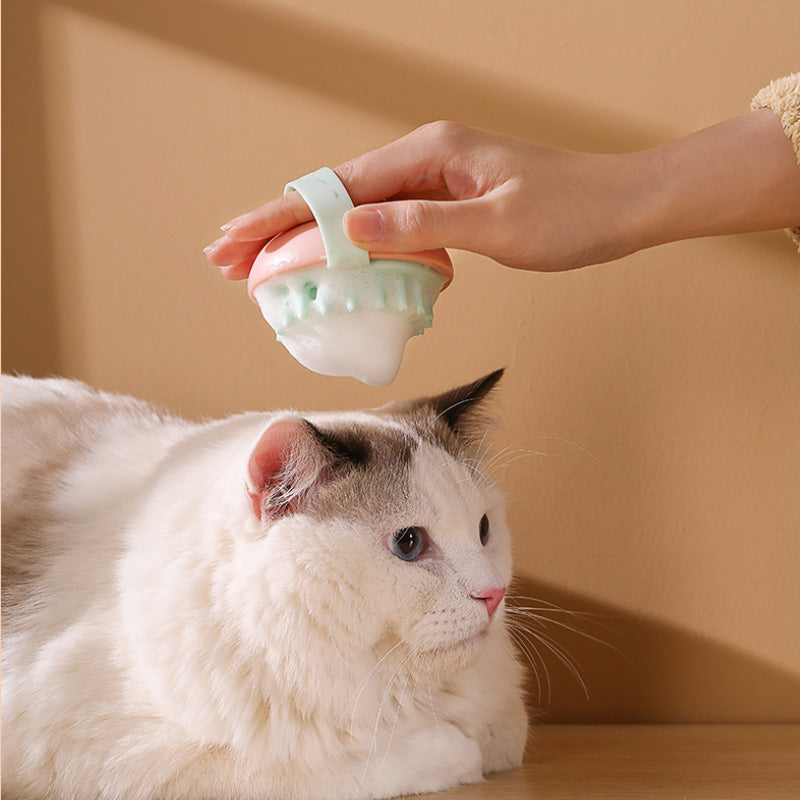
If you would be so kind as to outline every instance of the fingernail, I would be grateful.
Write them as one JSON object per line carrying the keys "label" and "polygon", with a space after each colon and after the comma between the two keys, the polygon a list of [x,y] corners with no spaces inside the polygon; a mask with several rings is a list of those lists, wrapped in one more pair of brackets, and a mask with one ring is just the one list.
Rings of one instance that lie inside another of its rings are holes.
{"label": "fingernail", "polygon": [[203,252],[208,255],[219,249],[219,248],[223,243],[224,237],[220,237],[209,244],[203,248]]}
{"label": "fingernail", "polygon": [[377,209],[354,209],[344,214],[345,234],[353,241],[368,242],[374,242],[380,240],[384,233],[384,223],[383,214]]}
{"label": "fingernail", "polygon": [[241,216],[233,219],[221,226],[221,230],[227,233],[235,229],[241,225],[244,220]]}

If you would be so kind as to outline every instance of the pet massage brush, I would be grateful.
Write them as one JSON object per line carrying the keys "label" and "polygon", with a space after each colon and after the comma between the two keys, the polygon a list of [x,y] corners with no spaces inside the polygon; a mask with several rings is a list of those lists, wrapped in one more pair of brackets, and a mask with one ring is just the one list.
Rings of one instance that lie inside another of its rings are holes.
{"label": "pet massage brush", "polygon": [[269,241],[255,259],[248,281],[248,292],[280,340],[298,362],[314,372],[330,376],[350,376],[372,386],[387,386],[398,373],[406,341],[432,325],[434,301],[453,278],[452,262],[444,249],[405,254],[368,253],[349,242],[342,229],[343,214],[354,207],[344,187],[332,169],[324,168],[289,183],[284,192],[298,190],[316,219],[280,234]]}

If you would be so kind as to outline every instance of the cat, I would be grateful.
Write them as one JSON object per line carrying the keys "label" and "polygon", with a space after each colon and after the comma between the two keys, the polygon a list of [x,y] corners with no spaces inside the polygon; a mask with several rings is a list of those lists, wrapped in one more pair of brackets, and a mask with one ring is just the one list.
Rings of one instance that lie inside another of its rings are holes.
{"label": "cat", "polygon": [[67,380],[3,377],[2,458],[2,790],[4,798],[166,799],[386,798],[482,781],[483,775],[520,765],[528,729],[520,666],[507,628],[504,592],[511,579],[511,549],[501,494],[480,471],[486,400],[501,377],[501,370],[444,394],[362,412],[250,413],[198,425],[167,415],[135,399],[106,394]]}

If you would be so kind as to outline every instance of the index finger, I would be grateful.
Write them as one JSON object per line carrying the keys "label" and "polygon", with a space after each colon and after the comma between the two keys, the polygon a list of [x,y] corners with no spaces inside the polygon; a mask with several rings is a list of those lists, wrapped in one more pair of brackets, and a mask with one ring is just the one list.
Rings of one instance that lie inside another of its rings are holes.
{"label": "index finger", "polygon": [[448,123],[429,123],[386,145],[353,158],[335,169],[355,205],[379,202],[406,194],[415,197],[440,190],[444,184],[443,169],[450,154],[455,132],[461,127]]}
{"label": "index finger", "polygon": [[243,242],[268,239],[284,231],[313,219],[311,212],[299,193],[292,192],[270,201],[257,209],[235,218],[221,227],[232,240]]}
{"label": "index finger", "polygon": [[[415,194],[439,189],[443,183],[442,168],[456,137],[464,128],[450,123],[432,123],[416,129],[405,136],[386,145],[353,158],[334,169],[355,205],[382,201],[405,192]],[[298,192],[291,192],[221,226],[223,231],[234,241],[265,240],[295,226],[312,220],[313,216]]]}

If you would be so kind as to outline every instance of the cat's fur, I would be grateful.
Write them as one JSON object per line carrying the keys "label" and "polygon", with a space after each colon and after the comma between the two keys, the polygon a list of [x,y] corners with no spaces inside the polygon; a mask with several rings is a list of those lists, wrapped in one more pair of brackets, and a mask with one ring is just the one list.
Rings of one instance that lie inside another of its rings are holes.
{"label": "cat's fur", "polygon": [[[66,380],[3,379],[2,784],[3,798],[189,798],[382,798],[480,781],[483,774],[520,765],[527,730],[520,671],[507,630],[502,602],[493,617],[483,597],[488,587],[506,587],[511,578],[510,542],[501,498],[476,467],[481,406],[500,372],[445,395],[366,412],[247,414],[201,425],[162,415],[139,401],[104,394]],[[415,561],[403,561],[388,548],[394,530],[423,526],[431,548]],[[479,526],[485,513],[491,525],[485,547],[479,539]]]}

